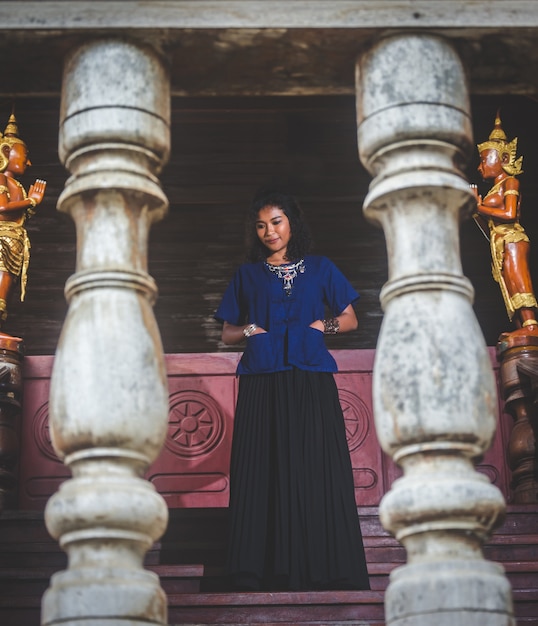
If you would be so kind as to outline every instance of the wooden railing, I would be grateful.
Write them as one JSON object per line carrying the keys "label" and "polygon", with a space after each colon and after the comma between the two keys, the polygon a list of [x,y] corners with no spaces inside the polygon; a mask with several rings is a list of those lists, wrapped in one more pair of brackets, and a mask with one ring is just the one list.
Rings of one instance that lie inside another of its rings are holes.
{"label": "wooden railing", "polygon": [[[168,437],[159,457],[149,470],[147,477],[162,495],[171,509],[184,508],[226,507],[228,503],[229,477],[229,459],[237,385],[235,371],[240,353],[204,353],[200,354],[172,354],[166,356],[170,401]],[[392,482],[399,474],[399,469],[381,449],[376,436],[373,415],[371,387],[375,350],[343,350],[332,352],[340,366],[336,379],[344,412],[355,483],[357,506],[377,506]],[[49,437],[48,420],[48,399],[53,356],[34,356],[25,358],[23,411],[20,436],[21,446],[20,456],[18,508],[22,510],[43,510],[47,500],[70,473],[56,456]],[[500,400],[497,432],[491,447],[478,466],[510,501],[510,476],[505,453],[513,420],[503,412]],[[492,366],[498,374],[495,351],[491,349]]]}

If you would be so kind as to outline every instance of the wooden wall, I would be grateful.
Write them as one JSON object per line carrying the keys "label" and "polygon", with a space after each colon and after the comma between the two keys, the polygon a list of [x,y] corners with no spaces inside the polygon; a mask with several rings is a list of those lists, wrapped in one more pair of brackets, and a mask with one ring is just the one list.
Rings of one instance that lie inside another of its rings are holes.
{"label": "wooden wall", "polygon": [[[155,309],[166,353],[212,352],[228,350],[220,344],[220,328],[211,318],[228,281],[243,257],[243,217],[254,191],[268,182],[280,182],[297,194],[307,215],[315,240],[314,252],[332,257],[362,295],[356,309],[361,323],[358,333],[328,339],[331,349],[374,349],[382,317],[378,299],[380,289],[387,278],[386,250],[382,231],[365,220],[361,206],[371,178],[358,161],[354,101],[353,97],[211,98],[174,98],[172,116],[172,154],[160,180],[171,204],[167,218],[153,227],[150,238],[149,270],[161,290]],[[56,211],[56,201],[68,175],[57,159],[59,101],[54,98],[30,98],[15,102],[21,133],[29,146],[33,165],[22,180],[27,186],[37,177],[48,180],[47,198],[28,227],[33,246],[26,303],[12,302],[5,332],[24,337],[27,355],[53,355],[66,311],[62,288],[75,267],[75,230],[70,218]],[[538,104],[526,97],[479,97],[472,99],[476,142],[485,140],[491,130],[496,109],[501,105],[505,129],[509,138],[518,135],[526,173],[521,176],[523,195],[523,222],[533,242],[533,267],[538,268]],[[491,276],[488,243],[469,219],[461,227],[462,265],[476,290],[475,309],[488,345],[494,345],[499,333],[510,328],[499,291]],[[9,116],[12,101],[0,100],[0,130]],[[476,153],[467,171],[471,181],[478,182]]]}

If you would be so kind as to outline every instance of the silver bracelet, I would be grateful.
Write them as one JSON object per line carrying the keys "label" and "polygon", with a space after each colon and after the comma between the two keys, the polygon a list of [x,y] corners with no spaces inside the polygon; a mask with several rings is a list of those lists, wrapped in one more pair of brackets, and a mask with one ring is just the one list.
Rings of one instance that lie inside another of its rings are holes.
{"label": "silver bracelet", "polygon": [[336,317],[334,318],[326,319],[322,320],[323,325],[325,334],[337,334],[340,329],[339,321]]}
{"label": "silver bracelet", "polygon": [[248,338],[255,332],[258,327],[255,323],[251,323],[244,328],[242,332],[245,337]]}

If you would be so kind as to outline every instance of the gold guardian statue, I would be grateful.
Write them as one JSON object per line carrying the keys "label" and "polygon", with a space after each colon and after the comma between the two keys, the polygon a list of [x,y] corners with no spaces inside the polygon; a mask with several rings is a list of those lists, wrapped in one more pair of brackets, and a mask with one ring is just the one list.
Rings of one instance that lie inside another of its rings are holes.
{"label": "gold guardian statue", "polygon": [[[36,206],[42,202],[47,182],[39,179],[26,191],[18,179],[31,164],[25,142],[20,138],[15,114],[11,114],[3,135],[0,131],[0,328],[6,319],[9,297],[15,283],[20,280],[21,301],[24,301],[30,252],[30,245],[25,226],[26,221],[35,213]],[[0,332],[0,340],[19,339]]]}
{"label": "gold guardian statue", "polygon": [[480,157],[479,172],[484,180],[492,180],[494,184],[484,197],[480,196],[475,185],[471,185],[477,201],[475,219],[483,231],[489,234],[493,277],[499,284],[509,319],[515,323],[517,329],[510,334],[538,334],[538,324],[536,310],[538,306],[532,283],[529,265],[530,241],[519,221],[521,202],[519,180],[515,177],[522,173],[522,157],[517,157],[517,137],[509,142],[503,129],[499,113],[497,113],[494,126],[488,140],[477,145]]}

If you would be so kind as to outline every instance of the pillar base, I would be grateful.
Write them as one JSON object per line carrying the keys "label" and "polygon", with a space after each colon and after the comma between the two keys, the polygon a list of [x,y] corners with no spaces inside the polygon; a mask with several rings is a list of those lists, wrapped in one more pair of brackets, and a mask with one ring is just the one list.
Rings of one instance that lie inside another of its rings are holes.
{"label": "pillar base", "polygon": [[[166,624],[167,600],[165,593],[160,587],[158,577],[152,572],[133,569],[122,570],[118,568],[104,567],[97,570],[92,570],[74,575],[72,571],[60,572],[52,577],[51,585],[44,595],[42,605],[42,626],[67,623],[79,626],[93,626],[97,623],[108,626],[149,626]],[[122,606],[126,613],[119,618],[118,611]]]}
{"label": "pillar base", "polygon": [[462,560],[448,561],[443,560],[442,565],[435,561],[405,565],[393,571],[390,576],[390,584],[385,594],[386,622],[392,626],[453,626],[458,623],[467,626],[516,626],[515,618],[507,607],[511,607],[511,587],[504,574],[503,568],[498,564],[482,560],[471,560],[467,562]]}

